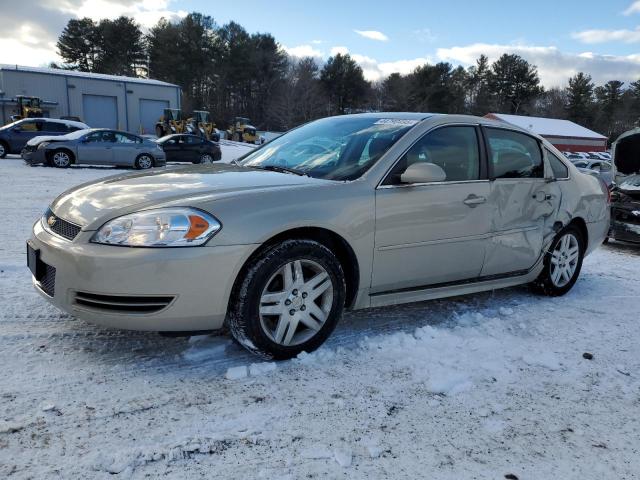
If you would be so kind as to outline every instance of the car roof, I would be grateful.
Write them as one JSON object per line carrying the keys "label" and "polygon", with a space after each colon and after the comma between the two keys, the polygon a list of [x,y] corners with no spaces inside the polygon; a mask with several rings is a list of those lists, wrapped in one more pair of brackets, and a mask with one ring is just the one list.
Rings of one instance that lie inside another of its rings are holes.
{"label": "car roof", "polygon": [[361,113],[351,114],[348,116],[355,117],[385,119],[389,118],[390,119],[415,120],[421,121],[439,114],[428,113],[414,112],[367,112],[365,113]]}
{"label": "car roof", "polygon": [[56,123],[61,123],[67,125],[78,127],[84,129],[88,128],[88,125],[82,122],[75,121],[71,120],[41,117],[36,117],[34,118],[24,118],[17,121],[17,122],[32,121],[44,121]]}

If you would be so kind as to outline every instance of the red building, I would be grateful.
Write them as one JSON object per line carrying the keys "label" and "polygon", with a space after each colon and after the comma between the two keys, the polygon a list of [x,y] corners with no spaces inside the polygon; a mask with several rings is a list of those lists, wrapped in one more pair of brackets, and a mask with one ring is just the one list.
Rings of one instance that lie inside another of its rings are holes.
{"label": "red building", "polygon": [[568,120],[564,120],[493,113],[489,113],[484,117],[511,124],[530,131],[543,137],[561,151],[578,152],[603,151],[607,151],[607,137],[599,134]]}

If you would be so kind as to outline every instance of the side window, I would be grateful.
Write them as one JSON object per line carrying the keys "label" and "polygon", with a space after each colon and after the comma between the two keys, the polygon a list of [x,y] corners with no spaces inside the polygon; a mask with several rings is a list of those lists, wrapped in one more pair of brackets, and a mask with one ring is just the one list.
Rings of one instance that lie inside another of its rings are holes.
{"label": "side window", "polygon": [[48,122],[44,122],[44,130],[49,132],[60,133],[68,133],[69,131],[66,124],[62,123],[54,122],[46,121]]}
{"label": "side window", "polygon": [[493,174],[493,178],[544,178],[544,167],[539,143],[534,138],[522,133],[507,130],[492,128],[485,128],[490,148],[490,164]]}
{"label": "side window", "polygon": [[99,131],[97,132],[93,132],[85,136],[84,140],[86,141],[84,142],[90,143],[101,142],[102,140],[102,133],[103,132]]}
{"label": "side window", "polygon": [[198,144],[201,144],[202,142],[200,138],[195,137],[191,136],[186,136],[188,137],[185,137],[187,145],[188,144],[194,145]]}
{"label": "side window", "polygon": [[558,179],[564,179],[569,177],[569,173],[567,167],[555,154],[548,150],[546,150],[548,159],[555,178]]}
{"label": "side window", "polygon": [[138,138],[132,135],[121,133],[114,133],[117,142],[119,143],[123,143],[127,144],[136,143],[137,139]]}
{"label": "side window", "polygon": [[27,132],[31,132],[42,131],[43,123],[42,121],[38,121],[28,120],[30,121],[25,121],[19,124],[19,126],[21,130]]}
{"label": "side window", "polygon": [[112,131],[102,131],[102,142],[114,143],[117,141],[116,137],[116,133]]}
{"label": "side window", "polygon": [[411,165],[419,162],[432,163],[442,168],[446,174],[445,181],[461,181],[478,180],[480,176],[480,156],[476,128],[472,126],[452,126],[439,128],[428,133],[409,149],[394,167],[383,184],[401,184],[400,175]]}

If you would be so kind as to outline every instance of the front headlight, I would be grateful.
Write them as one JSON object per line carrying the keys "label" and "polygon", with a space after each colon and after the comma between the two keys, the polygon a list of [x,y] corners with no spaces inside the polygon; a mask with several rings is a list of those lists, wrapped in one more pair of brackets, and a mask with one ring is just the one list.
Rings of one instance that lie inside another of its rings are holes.
{"label": "front headlight", "polygon": [[185,247],[202,245],[220,230],[222,226],[220,222],[211,215],[203,211],[192,208],[160,208],[162,209],[147,210],[119,217],[104,224],[94,235],[91,241],[95,243],[114,245],[138,247]]}
{"label": "front headlight", "polygon": [[38,143],[37,149],[42,149],[46,147],[51,143],[49,142],[43,142],[39,144]]}

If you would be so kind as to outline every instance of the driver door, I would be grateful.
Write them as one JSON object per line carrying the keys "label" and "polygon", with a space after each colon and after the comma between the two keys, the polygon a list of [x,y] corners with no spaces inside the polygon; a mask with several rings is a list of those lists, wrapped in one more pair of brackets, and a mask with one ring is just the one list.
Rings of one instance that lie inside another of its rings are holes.
{"label": "driver door", "polygon": [[[397,163],[376,191],[376,224],[372,290],[374,294],[406,289],[418,289],[477,278],[482,268],[491,225],[491,209],[487,201],[490,191],[478,127],[473,125],[457,125],[438,128],[428,133],[412,146]],[[401,175],[407,167],[417,162],[427,162],[441,167],[446,175],[444,181],[408,184],[401,181]]]}
{"label": "driver door", "polygon": [[115,143],[115,136],[114,132],[106,131],[97,131],[87,134],[78,146],[78,162],[83,163],[96,164],[100,165],[107,164],[111,164],[113,159],[113,147]]}

